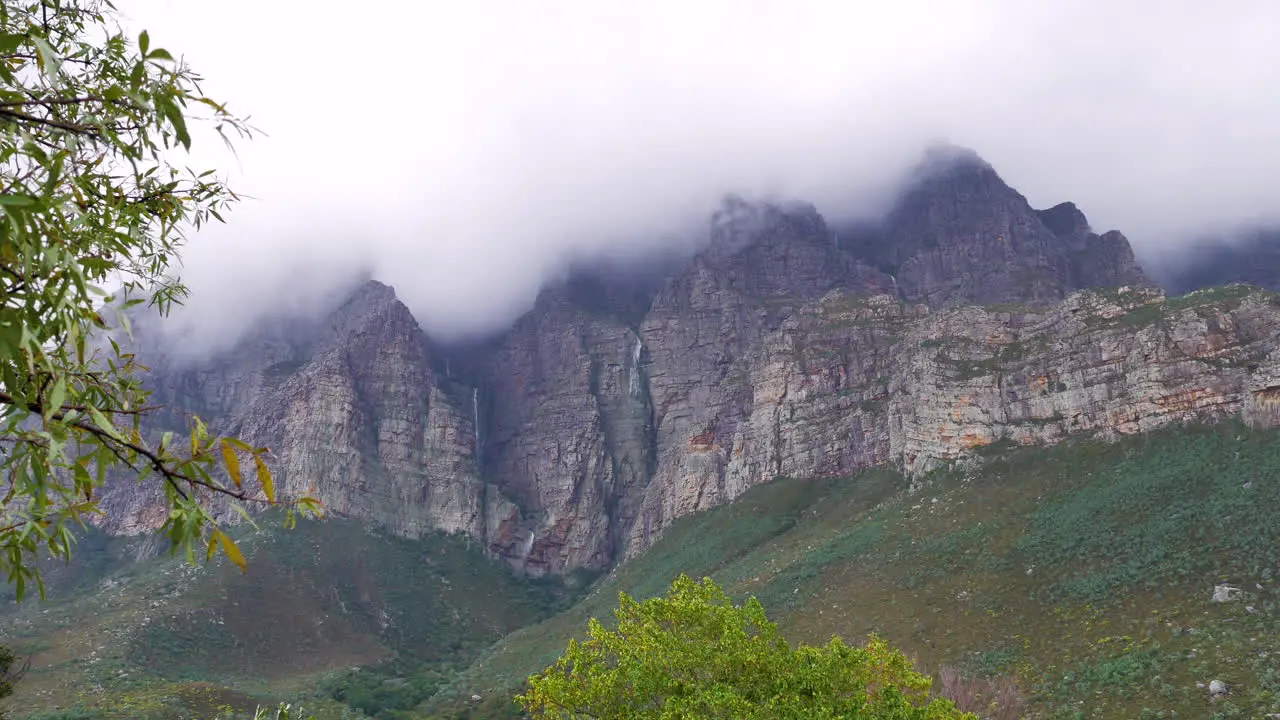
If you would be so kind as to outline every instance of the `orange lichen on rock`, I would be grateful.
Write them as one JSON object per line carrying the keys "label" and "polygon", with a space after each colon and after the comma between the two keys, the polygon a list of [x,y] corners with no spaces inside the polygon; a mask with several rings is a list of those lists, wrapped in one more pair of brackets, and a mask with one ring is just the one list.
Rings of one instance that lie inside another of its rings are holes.
{"label": "orange lichen on rock", "polygon": [[696,435],[689,440],[689,451],[694,452],[708,452],[716,449],[714,429],[706,432]]}

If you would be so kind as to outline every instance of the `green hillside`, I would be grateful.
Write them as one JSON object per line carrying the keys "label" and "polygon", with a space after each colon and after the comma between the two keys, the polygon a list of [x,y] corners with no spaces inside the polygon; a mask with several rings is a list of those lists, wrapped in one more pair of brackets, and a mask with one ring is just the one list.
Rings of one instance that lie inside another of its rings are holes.
{"label": "green hillside", "polygon": [[[225,563],[203,571],[170,557],[125,563],[138,543],[92,536],[83,543],[75,565],[54,570],[51,602],[10,609],[2,621],[6,641],[35,659],[12,708],[22,712],[84,706],[81,714],[35,714],[40,718],[212,718],[222,707],[245,711],[261,700],[302,699],[323,718],[513,717],[509,696],[529,674],[549,664],[591,616],[608,617],[620,589],[642,598],[661,594],[677,574],[709,575],[737,597],[756,594],[792,641],[817,644],[836,633],[854,642],[874,631],[905,650],[931,673],[947,669],[1019,688],[1026,716],[1049,718],[1253,718],[1280,711],[1280,594],[1273,589],[1280,558],[1280,434],[1231,423],[1170,429],[1113,443],[1074,441],[1052,448],[993,448],[982,465],[933,474],[915,494],[888,468],[820,482],[784,479],[753,489],[734,504],[679,520],[648,553],[621,566],[578,601],[562,586],[519,581],[458,538],[434,537],[417,542],[386,537],[341,520],[301,525],[295,532],[240,530],[252,563],[246,576]],[[1225,583],[1241,590],[1230,602],[1212,603],[1214,586]],[[1227,682],[1231,695],[1210,703],[1208,683]]]}
{"label": "green hillside", "polygon": [[[511,709],[505,699],[526,675],[549,663],[590,616],[608,616],[620,589],[644,598],[660,593],[678,572],[711,576],[736,595],[756,594],[793,642],[822,643],[834,633],[855,641],[874,631],[907,651],[932,673],[948,666],[967,675],[1017,682],[1030,716],[1057,718],[1252,718],[1280,710],[1280,595],[1273,586],[1280,566],[1280,433],[1256,431],[1235,423],[1172,429],[1111,444],[1081,440],[1051,448],[996,450],[982,467],[936,473],[917,494],[905,493],[905,480],[882,468],[846,479],[814,481],[782,479],[750,491],[739,502],[678,521],[647,554],[623,566],[568,612],[504,638],[423,708],[473,717],[501,717]],[[1243,591],[1230,603],[1211,603],[1214,585],[1226,582]],[[1230,696],[1211,703],[1207,684],[1216,679],[1229,684]]]}
{"label": "green hillside", "polygon": [[74,564],[50,568],[49,602],[10,606],[0,618],[1,642],[30,657],[33,665],[9,705],[16,715],[55,708],[84,708],[77,718],[212,718],[220,709],[251,710],[258,702],[312,696],[323,686],[326,701],[311,707],[334,710],[324,716],[341,717],[336,696],[358,705],[376,695],[376,706],[411,706],[432,693],[446,673],[466,663],[497,638],[563,607],[564,594],[557,585],[522,582],[459,538],[437,536],[415,542],[372,532],[351,521],[300,522],[294,531],[280,530],[278,522],[264,521],[259,532],[243,526],[237,534],[250,562],[245,575],[226,561],[201,569],[166,555],[135,563],[129,556],[143,543],[92,535],[82,540]]}

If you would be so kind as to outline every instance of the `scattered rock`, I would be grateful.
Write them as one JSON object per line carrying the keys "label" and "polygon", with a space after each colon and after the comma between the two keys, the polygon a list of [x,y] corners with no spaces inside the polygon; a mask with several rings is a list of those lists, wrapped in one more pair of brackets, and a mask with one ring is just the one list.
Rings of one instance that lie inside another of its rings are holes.
{"label": "scattered rock", "polygon": [[1241,592],[1239,589],[1226,584],[1221,584],[1214,587],[1211,601],[1214,603],[1223,603],[1238,599]]}
{"label": "scattered rock", "polygon": [[1209,690],[1211,698],[1214,699],[1228,695],[1228,688],[1225,682],[1218,680],[1212,680],[1209,685]]}

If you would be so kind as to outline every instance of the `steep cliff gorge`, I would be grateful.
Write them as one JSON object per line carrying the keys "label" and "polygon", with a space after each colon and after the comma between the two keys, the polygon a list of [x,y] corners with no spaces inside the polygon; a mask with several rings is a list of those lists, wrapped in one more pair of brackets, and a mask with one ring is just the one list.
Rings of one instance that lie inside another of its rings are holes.
{"label": "steep cliff gorge", "polygon": [[[156,362],[155,384],[160,401],[203,416],[218,428],[270,447],[283,490],[314,493],[332,510],[411,536],[439,529],[475,537],[515,568],[533,575],[603,569],[648,546],[675,517],[724,503],[774,476],[835,477],[877,464],[896,463],[915,475],[1002,443],[1052,443],[1074,433],[1125,435],[1183,420],[1237,414],[1267,424],[1280,414],[1280,366],[1280,309],[1265,292],[1234,288],[1169,300],[1148,283],[1123,234],[1097,234],[1070,202],[1038,212],[974,154],[955,150],[931,155],[893,210],[875,227],[833,229],[813,206],[728,199],[712,218],[703,250],[660,280],[612,285],[609,277],[581,273],[544,292],[534,307],[499,338],[474,348],[436,348],[388,287],[370,281],[321,320],[279,323],[250,332],[235,349],[209,359]],[[123,482],[108,497],[117,509],[110,530],[131,533],[160,521],[144,498]]]}

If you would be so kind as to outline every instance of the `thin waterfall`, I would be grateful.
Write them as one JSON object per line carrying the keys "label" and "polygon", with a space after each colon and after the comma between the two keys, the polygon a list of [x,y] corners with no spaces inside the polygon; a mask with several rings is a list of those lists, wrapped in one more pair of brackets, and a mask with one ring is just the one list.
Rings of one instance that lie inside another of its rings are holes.
{"label": "thin waterfall", "polygon": [[530,528],[529,534],[523,545],[521,556],[521,562],[522,564],[526,563],[531,552],[536,538],[536,534],[534,530]]}
{"label": "thin waterfall", "polygon": [[630,370],[629,385],[629,395],[634,398],[639,397],[640,393],[640,370],[639,366],[643,347],[641,336],[637,333],[632,355],[632,365]]}
{"label": "thin waterfall", "polygon": [[478,459],[481,449],[481,444],[480,440],[481,434],[478,405],[478,388],[473,388],[473,434],[475,453]]}

